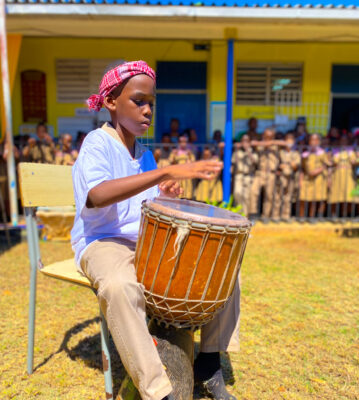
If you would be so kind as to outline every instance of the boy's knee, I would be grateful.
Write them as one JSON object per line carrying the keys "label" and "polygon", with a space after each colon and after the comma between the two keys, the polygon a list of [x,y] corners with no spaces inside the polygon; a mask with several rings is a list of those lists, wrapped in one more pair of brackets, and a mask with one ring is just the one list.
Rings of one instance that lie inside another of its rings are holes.
{"label": "boy's knee", "polygon": [[99,297],[102,297],[108,301],[112,299],[117,299],[122,302],[128,302],[126,301],[134,302],[138,302],[138,300],[144,296],[142,286],[136,281],[125,279],[122,276],[121,279],[112,279],[100,286],[98,293]]}

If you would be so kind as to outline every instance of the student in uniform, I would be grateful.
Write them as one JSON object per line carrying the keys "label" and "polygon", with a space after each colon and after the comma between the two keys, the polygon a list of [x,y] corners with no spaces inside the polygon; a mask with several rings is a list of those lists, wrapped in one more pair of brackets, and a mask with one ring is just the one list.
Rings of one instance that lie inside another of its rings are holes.
{"label": "student in uniform", "polygon": [[46,125],[43,123],[39,123],[36,128],[37,139],[33,138],[29,138],[27,146],[23,150],[23,159],[29,162],[53,164],[55,161],[55,156],[56,150],[55,145],[50,135],[48,134]]}
{"label": "student in uniform", "polygon": [[[214,176],[213,180],[201,180],[198,184],[196,189],[196,193],[195,197],[197,201],[207,202],[208,201],[218,203],[222,202],[223,198],[223,192],[222,183],[220,179],[220,175],[219,173]],[[215,160],[219,161],[219,158],[217,156],[213,156],[212,151],[207,147],[203,149],[202,160]]]}
{"label": "student in uniform", "polygon": [[278,176],[274,200],[273,212],[272,216],[274,220],[282,219],[286,221],[290,220],[293,195],[297,172],[300,166],[301,159],[299,151],[294,150],[295,141],[295,137],[293,133],[287,133],[285,136],[284,146],[279,150],[279,161]]}
{"label": "student in uniform", "polygon": [[276,181],[276,174],[279,164],[279,156],[278,145],[275,140],[275,130],[271,128],[266,128],[261,141],[252,141],[252,142],[258,155],[258,166],[253,180],[250,199],[250,214],[258,215],[259,209],[259,201],[260,195],[263,189],[263,210],[262,217],[267,220],[271,217],[274,201],[274,193]]}
{"label": "student in uniform", "polygon": [[[195,161],[195,157],[188,145],[188,135],[181,135],[178,140],[178,147],[171,152],[169,159],[170,164],[175,165],[179,165],[193,162]],[[187,179],[180,182],[180,184],[183,190],[181,197],[189,199],[193,199],[193,182],[191,179]]]}
{"label": "student in uniform", "polygon": [[328,202],[331,206],[331,215],[338,218],[340,213],[345,217],[350,216],[352,212],[353,203],[359,203],[359,197],[353,197],[352,192],[356,186],[355,171],[355,167],[359,164],[353,147],[348,147],[349,141],[347,136],[343,135],[340,139],[339,143],[340,147],[334,148],[332,154],[331,160],[333,165],[333,169],[331,177],[331,185]]}
{"label": "student in uniform", "polygon": [[249,212],[251,188],[258,161],[258,155],[252,150],[250,139],[248,135],[243,135],[241,139],[240,143],[235,144],[235,150],[232,156],[232,162],[234,181],[234,201],[235,205],[241,205],[243,212],[247,217]]}
{"label": "student in uniform", "polygon": [[[88,100],[89,109],[99,111],[103,104],[110,113],[112,121],[87,134],[73,169],[73,180],[76,205],[76,214],[72,235],[72,244],[78,269],[87,276],[96,290],[101,309],[106,319],[116,347],[124,365],[144,400],[173,399],[172,388],[147,327],[143,286],[137,282],[134,265],[134,255],[140,220],[141,201],[160,195],[176,196],[181,193],[178,181],[185,179],[209,179],[221,170],[223,164],[213,160],[179,164],[157,169],[151,152],[136,140],[146,132],[151,122],[155,97],[155,73],[144,61],[136,61],[123,64],[107,72],[103,78],[97,95],[92,95]],[[226,390],[220,365],[219,351],[238,348],[239,304],[239,286],[223,310],[208,324],[201,329],[201,349],[194,365],[195,379],[202,382],[215,399],[233,400]]]}
{"label": "student in uniform", "polygon": [[70,165],[70,166],[74,164],[78,156],[78,151],[75,149],[73,149],[72,142],[72,137],[70,134],[66,133],[61,136],[61,149],[56,152],[55,161],[56,165]]}
{"label": "student in uniform", "polygon": [[[300,191],[300,217],[302,218],[306,216],[313,218],[317,215],[321,218],[324,214],[325,208],[325,203],[327,199],[328,190],[328,169],[331,165],[327,155],[320,146],[321,141],[319,134],[312,134],[309,138],[309,149],[302,153],[302,173]],[[307,211],[309,207],[309,213]]]}

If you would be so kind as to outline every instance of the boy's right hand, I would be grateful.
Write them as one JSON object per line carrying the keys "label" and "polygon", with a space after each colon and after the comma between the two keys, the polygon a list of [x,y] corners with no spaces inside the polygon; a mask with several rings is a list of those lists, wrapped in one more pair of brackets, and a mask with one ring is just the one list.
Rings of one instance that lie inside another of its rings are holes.
{"label": "boy's right hand", "polygon": [[212,179],[221,171],[223,167],[223,163],[219,161],[213,160],[203,160],[195,162],[165,167],[170,178],[175,180],[188,179],[203,179],[208,180]]}

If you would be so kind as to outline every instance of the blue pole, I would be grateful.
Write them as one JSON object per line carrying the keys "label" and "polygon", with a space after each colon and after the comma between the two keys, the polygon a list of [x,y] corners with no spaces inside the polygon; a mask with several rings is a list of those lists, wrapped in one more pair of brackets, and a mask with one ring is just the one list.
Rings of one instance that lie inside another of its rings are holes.
{"label": "blue pole", "polygon": [[230,199],[231,193],[231,171],[232,145],[232,130],[233,132],[232,123],[233,95],[233,56],[234,40],[230,38],[227,43],[228,48],[227,51],[227,82],[226,105],[226,114],[225,137],[224,159],[223,182],[223,200],[228,203]]}

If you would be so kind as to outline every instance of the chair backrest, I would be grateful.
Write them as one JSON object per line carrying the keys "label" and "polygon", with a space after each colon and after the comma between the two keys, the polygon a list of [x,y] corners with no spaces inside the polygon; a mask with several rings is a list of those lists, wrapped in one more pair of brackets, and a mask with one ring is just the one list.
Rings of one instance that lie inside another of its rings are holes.
{"label": "chair backrest", "polygon": [[24,207],[31,207],[46,206],[50,207],[63,206],[70,206],[75,205],[71,171],[72,167],[68,166],[32,163],[19,163],[19,176],[20,190],[22,203]]}

